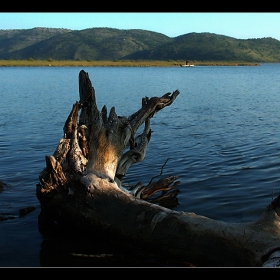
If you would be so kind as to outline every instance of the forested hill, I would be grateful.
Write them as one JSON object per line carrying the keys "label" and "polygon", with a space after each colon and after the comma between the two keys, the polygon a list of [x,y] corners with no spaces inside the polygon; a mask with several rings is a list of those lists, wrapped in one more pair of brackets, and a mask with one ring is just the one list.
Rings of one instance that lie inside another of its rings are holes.
{"label": "forested hill", "polygon": [[191,33],[185,34],[172,38],[160,33],[145,30],[135,29],[93,28],[81,30],[73,30],[57,28],[41,28],[0,30],[0,59],[5,60],[15,59],[16,60],[24,60],[28,59],[43,60],[49,59],[60,60],[159,60],[165,61],[170,60],[211,61],[235,61],[258,62],[280,62],[280,41],[270,37],[262,38],[238,39],[222,35],[210,33]]}

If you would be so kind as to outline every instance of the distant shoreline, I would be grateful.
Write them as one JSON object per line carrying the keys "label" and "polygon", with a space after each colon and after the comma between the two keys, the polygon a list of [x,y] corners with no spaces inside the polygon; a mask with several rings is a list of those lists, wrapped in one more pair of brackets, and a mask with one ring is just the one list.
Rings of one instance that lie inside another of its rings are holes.
{"label": "distant shoreline", "polygon": [[[123,61],[100,61],[80,60],[82,61],[74,60],[35,60],[29,59],[27,60],[0,60],[0,67],[180,67],[181,64],[185,64],[185,61]],[[246,62],[219,62],[221,61],[213,62],[207,62],[191,61],[194,66],[260,66],[260,63]]]}

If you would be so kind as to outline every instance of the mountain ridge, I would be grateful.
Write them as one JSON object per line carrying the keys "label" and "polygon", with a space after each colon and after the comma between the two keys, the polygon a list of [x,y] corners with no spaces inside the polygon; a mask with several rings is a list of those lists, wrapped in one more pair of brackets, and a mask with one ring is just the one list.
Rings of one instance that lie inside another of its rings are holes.
{"label": "mountain ridge", "polygon": [[35,27],[30,29],[10,29],[0,30],[0,59],[5,60],[24,60],[28,59],[41,60],[51,59],[56,60],[87,60],[91,61],[108,60],[153,60],[166,61],[170,60],[213,61],[241,61],[261,63],[270,62],[280,62],[280,41],[270,37],[243,39],[238,39],[228,36],[207,32],[198,33],[194,32],[184,34],[174,37],[169,37],[161,33],[140,29],[120,29],[104,27],[93,28],[89,28],[81,30],[74,30],[58,28]]}

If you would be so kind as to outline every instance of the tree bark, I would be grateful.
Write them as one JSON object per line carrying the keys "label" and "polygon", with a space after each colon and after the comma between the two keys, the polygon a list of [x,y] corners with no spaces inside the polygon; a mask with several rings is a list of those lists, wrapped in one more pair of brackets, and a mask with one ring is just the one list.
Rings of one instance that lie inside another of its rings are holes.
{"label": "tree bark", "polygon": [[[147,185],[137,184],[129,190],[122,185],[122,180],[131,165],[140,162],[144,159],[152,133],[150,126],[152,117],[159,111],[173,103],[179,94],[178,89],[172,93],[167,93],[160,97],[143,98],[141,108],[136,112],[128,117],[118,117],[113,106],[110,111],[108,117],[106,105],[99,111],[96,104],[95,91],[87,73],[82,70],[79,74],[79,90],[80,100],[74,104],[64,126],[64,136],[60,141],[53,155],[46,156],[46,167],[39,176],[40,182],[37,186],[36,193],[41,205],[41,210],[59,224],[85,231],[89,231],[93,234],[98,231],[113,235],[116,239],[135,244],[164,257],[192,263],[198,266],[244,266],[248,267],[263,266],[278,266],[279,261],[278,254],[280,247],[280,221],[279,217],[280,197],[275,198],[257,221],[246,223],[228,223],[212,219],[192,213],[175,211],[165,206],[169,203],[176,203],[178,191],[175,187],[180,183],[177,176],[164,177],[155,182],[151,180]],[[136,137],[136,132],[143,126],[143,132]]]}

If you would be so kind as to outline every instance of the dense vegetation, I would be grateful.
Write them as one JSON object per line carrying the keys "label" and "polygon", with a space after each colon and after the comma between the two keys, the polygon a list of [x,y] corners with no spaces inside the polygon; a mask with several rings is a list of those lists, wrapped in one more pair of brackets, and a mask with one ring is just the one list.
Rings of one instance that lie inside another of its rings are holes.
{"label": "dense vegetation", "polygon": [[22,29],[0,30],[0,60],[24,60],[34,63],[34,61],[87,61],[91,66],[93,62],[103,61],[107,61],[130,64],[136,62],[146,65],[150,61],[164,61],[174,65],[190,60],[191,62],[210,63],[221,63],[225,61],[238,63],[247,62],[253,63],[280,62],[280,41],[272,38],[245,39],[236,39],[231,37],[209,33],[191,33],[172,38],[160,33],[136,29],[124,30],[109,28],[91,28],[78,31],[58,28],[35,28],[31,29]]}
{"label": "dense vegetation", "polygon": [[[185,63],[185,61],[171,61],[173,60],[166,61],[140,60],[142,61],[133,60],[103,61],[74,60],[54,60],[50,59],[46,60],[39,60],[29,59],[27,60],[0,60],[0,67],[12,67],[16,66],[21,67],[34,67],[38,66],[42,67],[46,66],[59,67],[107,67],[150,67],[148,66],[157,67],[167,67],[178,66]],[[220,61],[216,62],[196,62],[195,65],[198,66],[259,66],[261,63],[241,62],[237,62]]]}

